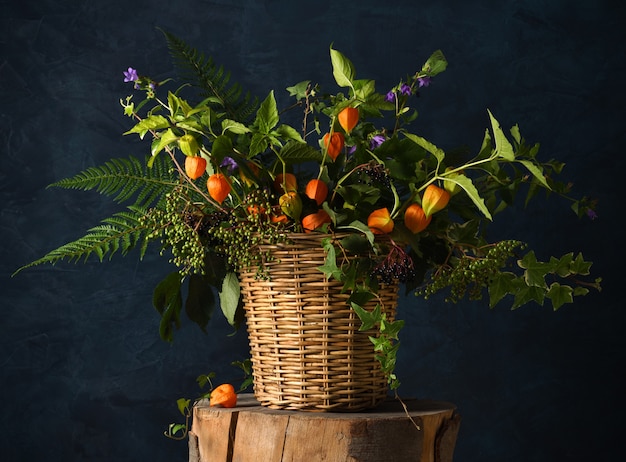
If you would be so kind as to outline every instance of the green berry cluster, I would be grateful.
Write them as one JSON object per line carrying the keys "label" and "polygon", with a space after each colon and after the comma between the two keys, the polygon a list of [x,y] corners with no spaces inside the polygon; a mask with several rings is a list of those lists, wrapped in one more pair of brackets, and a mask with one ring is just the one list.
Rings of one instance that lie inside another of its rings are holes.
{"label": "green berry cluster", "polygon": [[456,303],[467,295],[470,300],[477,300],[481,299],[484,288],[488,286],[493,277],[505,267],[510,259],[515,256],[517,250],[526,247],[524,243],[514,240],[505,240],[477,249],[462,251],[460,255],[450,259],[447,265],[443,265],[433,272],[431,279],[427,285],[416,293],[427,298],[442,290],[449,288],[450,292],[446,298],[448,302]]}

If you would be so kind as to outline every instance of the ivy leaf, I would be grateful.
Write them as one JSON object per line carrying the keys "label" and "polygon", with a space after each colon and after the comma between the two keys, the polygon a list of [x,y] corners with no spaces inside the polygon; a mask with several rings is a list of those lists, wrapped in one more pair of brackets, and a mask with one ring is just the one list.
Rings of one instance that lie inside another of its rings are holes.
{"label": "ivy leaf", "polygon": [[527,285],[536,287],[547,288],[545,280],[545,276],[549,271],[551,265],[547,263],[537,261],[534,251],[530,251],[520,260],[518,260],[518,265],[523,269],[525,269],[524,273],[524,277]]}
{"label": "ivy leaf", "polygon": [[273,89],[261,104],[257,112],[255,123],[258,127],[260,132],[267,135],[279,122],[279,115]]}
{"label": "ivy leaf", "polygon": [[392,322],[389,322],[382,318],[381,323],[380,332],[389,338],[398,340],[398,335],[400,331],[404,326],[404,320],[396,320]]}
{"label": "ivy leaf", "polygon": [[306,93],[310,83],[310,80],[306,80],[298,83],[293,86],[287,87],[286,89],[289,93],[290,96],[295,96],[298,101],[306,97]]}
{"label": "ivy leaf", "polygon": [[514,310],[532,301],[537,302],[541,306],[543,306],[544,298],[545,300],[546,289],[534,286],[524,286],[516,292],[514,302],[512,308]]}
{"label": "ivy leaf", "polygon": [[576,259],[572,262],[570,270],[576,274],[585,275],[589,275],[592,264],[591,262],[586,262],[583,257],[581,252],[576,257]]}
{"label": "ivy leaf", "polygon": [[183,416],[187,416],[189,412],[190,400],[190,399],[181,398],[177,400],[177,406],[179,411]]}
{"label": "ivy leaf", "polygon": [[376,324],[382,320],[381,308],[378,303],[376,306],[371,312],[366,310],[362,307],[352,301],[351,306],[363,324],[360,326],[359,331],[366,331],[374,328]]}
{"label": "ivy leaf", "polygon": [[570,268],[573,260],[573,253],[569,253],[558,259],[554,257],[551,257],[550,262],[553,268],[553,271],[559,276],[565,278],[571,274]]}
{"label": "ivy leaf", "polygon": [[332,277],[340,281],[343,274],[340,268],[337,267],[336,260],[336,252],[333,244],[330,239],[324,239],[323,243],[323,247],[326,252],[325,264],[317,268],[326,275],[326,277],[330,279]]}
{"label": "ivy leaf", "polygon": [[331,62],[333,70],[333,75],[337,84],[341,87],[353,87],[352,81],[354,80],[355,70],[352,62],[341,53],[331,47],[330,50]]}
{"label": "ivy leaf", "polygon": [[506,295],[514,293],[517,289],[517,285],[515,283],[516,277],[513,273],[507,272],[496,273],[488,287],[488,292],[490,300],[489,303],[490,308],[494,308]]}
{"label": "ivy leaf", "polygon": [[220,303],[222,311],[228,322],[232,326],[236,326],[237,323],[236,318],[236,314],[240,298],[240,288],[238,279],[236,273],[232,272],[228,272],[223,280],[222,289],[219,293]]}
{"label": "ivy leaf", "polygon": [[495,118],[492,113],[488,110],[495,142],[495,152],[497,156],[509,161],[515,161],[515,156],[513,147],[507,138],[502,129],[499,123]]}
{"label": "ivy leaf", "polygon": [[547,293],[547,297],[551,300],[553,307],[555,311],[559,308],[564,304],[573,302],[573,290],[570,286],[566,285],[562,285],[555,282],[550,287]]}

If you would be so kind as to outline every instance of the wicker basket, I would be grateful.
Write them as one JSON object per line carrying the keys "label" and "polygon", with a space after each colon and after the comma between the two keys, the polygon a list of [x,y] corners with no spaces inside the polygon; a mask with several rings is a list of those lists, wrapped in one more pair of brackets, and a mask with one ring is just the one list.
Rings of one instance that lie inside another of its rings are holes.
{"label": "wicker basket", "polygon": [[[246,316],[253,368],[255,397],[265,406],[276,409],[319,411],[356,411],[374,407],[383,401],[387,394],[387,381],[380,369],[369,336],[376,335],[376,331],[359,331],[362,322],[346,302],[349,295],[341,292],[342,284],[334,280],[327,280],[318,267],[324,264],[325,254],[320,240],[329,235],[303,234],[291,234],[289,244],[262,246],[261,250],[271,250],[277,259],[267,265],[268,280],[256,278],[256,267],[240,272],[240,281]],[[389,319],[393,319],[397,302],[398,286],[392,285],[381,288],[379,294],[382,308]]]}

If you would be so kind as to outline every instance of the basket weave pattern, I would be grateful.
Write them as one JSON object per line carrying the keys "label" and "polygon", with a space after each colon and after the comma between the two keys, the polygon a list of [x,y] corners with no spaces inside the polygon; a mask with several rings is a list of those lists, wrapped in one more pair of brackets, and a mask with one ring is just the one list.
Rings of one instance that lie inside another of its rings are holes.
{"label": "basket weave pattern", "polygon": [[[325,263],[325,254],[320,240],[328,235],[294,234],[289,237],[293,243],[262,246],[261,250],[271,250],[276,259],[266,265],[268,280],[256,278],[256,267],[240,272],[240,282],[246,316],[253,368],[255,397],[265,406],[276,409],[319,411],[355,411],[374,407],[385,399],[387,392],[387,382],[374,355],[373,345],[367,336],[376,335],[376,330],[359,331],[362,322],[346,302],[349,295],[341,292],[342,282],[327,280],[318,267]],[[365,306],[372,310],[378,300],[388,319],[393,319],[397,302],[397,284],[381,288],[378,299]]]}

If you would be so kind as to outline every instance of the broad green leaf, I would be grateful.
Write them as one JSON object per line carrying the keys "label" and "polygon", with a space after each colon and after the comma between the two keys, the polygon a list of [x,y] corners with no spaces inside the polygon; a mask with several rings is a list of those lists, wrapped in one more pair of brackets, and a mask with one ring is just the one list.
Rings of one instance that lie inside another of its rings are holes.
{"label": "broad green leaf", "polygon": [[147,132],[152,131],[156,131],[164,129],[170,126],[168,119],[160,115],[152,115],[143,119],[128,131],[124,133],[124,135],[134,133],[138,133],[142,140]]}
{"label": "broad green leaf", "polygon": [[214,141],[212,147],[212,155],[220,162],[226,157],[232,155],[233,149],[232,140],[226,135],[219,135]]}
{"label": "broad green leaf", "polygon": [[249,155],[250,158],[254,157],[254,156],[263,152],[267,149],[268,145],[268,140],[267,136],[261,133],[254,133],[250,142]]}
{"label": "broad green leaf", "polygon": [[181,280],[181,276],[177,271],[169,275],[162,281],[158,284],[153,293],[153,304],[157,310],[161,315],[161,319],[159,331],[162,339],[171,342],[173,339],[173,327],[180,328],[180,313],[182,309]]}
{"label": "broad green leaf", "polygon": [[354,80],[355,72],[352,62],[340,52],[331,48],[330,49],[331,63],[335,80],[340,87],[353,87],[352,81]]}
{"label": "broad green leaf", "polygon": [[513,147],[509,141],[506,137],[499,123],[495,118],[489,109],[488,112],[491,122],[492,129],[494,137],[495,147],[495,152],[497,156],[509,161],[515,160],[515,156]]}
{"label": "broad green leaf", "polygon": [[244,124],[230,119],[223,119],[222,122],[222,133],[229,131],[235,134],[244,134],[250,131]]}
{"label": "broad green leaf", "polygon": [[180,413],[185,416],[187,415],[189,411],[189,407],[191,402],[190,399],[181,398],[177,400],[177,406]]}
{"label": "broad green leaf", "polygon": [[417,144],[427,151],[435,156],[439,162],[443,161],[445,157],[445,152],[424,138],[420,136],[414,134],[408,133],[403,134],[409,139]]}
{"label": "broad green leaf", "polygon": [[425,63],[422,68],[422,72],[427,73],[430,77],[434,76],[444,71],[447,67],[447,61],[442,51],[440,50],[435,50]]}
{"label": "broad green leaf", "polygon": [[215,297],[210,285],[203,277],[197,274],[192,274],[189,278],[187,298],[185,304],[185,309],[189,319],[199,325],[202,330],[206,332],[206,327],[212,315],[213,310],[215,306]]}
{"label": "broad green leaf", "polygon": [[294,128],[290,126],[285,124],[280,124],[275,131],[277,133],[285,140],[294,140],[302,143],[306,143],[302,137],[298,131]]}
{"label": "broad green leaf", "polygon": [[240,288],[238,279],[236,273],[230,272],[226,274],[223,282],[222,289],[219,293],[220,303],[222,311],[228,322],[231,326],[235,326],[237,324],[236,319],[236,314],[240,299]]}
{"label": "broad green leaf", "polygon": [[151,153],[153,157],[159,153],[167,146],[178,140],[178,138],[170,128],[164,132],[157,138],[153,142],[151,148]]}
{"label": "broad green leaf", "polygon": [[273,89],[261,104],[257,112],[255,122],[258,127],[260,132],[267,135],[279,122],[279,115]]}

